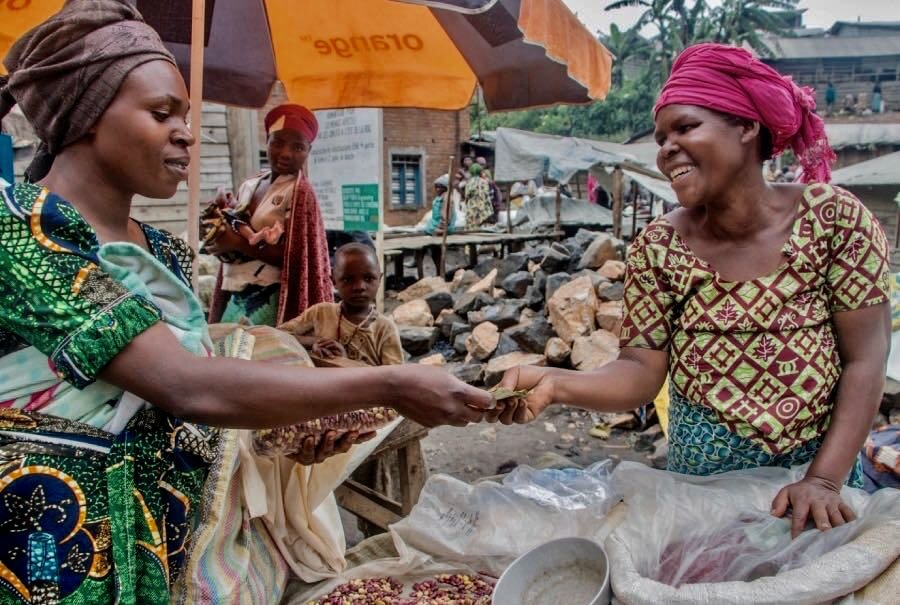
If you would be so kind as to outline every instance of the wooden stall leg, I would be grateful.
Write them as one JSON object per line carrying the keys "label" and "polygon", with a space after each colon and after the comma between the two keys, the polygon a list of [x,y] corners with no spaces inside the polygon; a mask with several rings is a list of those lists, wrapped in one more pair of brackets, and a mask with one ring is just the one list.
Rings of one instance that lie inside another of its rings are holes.
{"label": "wooden stall leg", "polygon": [[474,268],[478,263],[478,251],[477,244],[473,243],[467,246],[468,260],[468,268]]}
{"label": "wooden stall leg", "polygon": [[400,253],[394,255],[393,261],[394,263],[394,274],[397,279],[402,281],[405,272],[404,265],[404,253],[400,252]]}
{"label": "wooden stall leg", "polygon": [[424,277],[424,259],[426,252],[425,248],[421,248],[415,251],[415,257],[418,280],[422,280]]}
{"label": "wooden stall leg", "polygon": [[419,439],[415,440],[408,445],[398,450],[400,473],[401,510],[406,516],[418,500],[427,479],[427,466]]}

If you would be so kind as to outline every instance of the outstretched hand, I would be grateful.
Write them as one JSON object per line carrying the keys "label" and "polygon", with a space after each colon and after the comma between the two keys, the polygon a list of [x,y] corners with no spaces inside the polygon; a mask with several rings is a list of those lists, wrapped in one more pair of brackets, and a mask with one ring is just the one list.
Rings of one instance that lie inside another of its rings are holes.
{"label": "outstretched hand", "polygon": [[553,380],[550,376],[548,369],[532,366],[520,366],[507,370],[497,387],[514,391],[527,391],[525,398],[515,397],[502,400],[497,403],[497,408],[488,412],[485,419],[491,422],[500,422],[507,425],[515,423],[522,424],[531,422],[536,419],[545,408],[553,402],[554,394]]}
{"label": "outstretched hand", "polygon": [[300,451],[289,457],[298,463],[307,466],[320,463],[335,455],[345,453],[351,449],[353,445],[363,443],[371,439],[377,434],[373,431],[360,434],[358,431],[351,431],[339,437],[336,431],[328,431],[316,446],[316,439],[313,435],[306,438]]}
{"label": "outstretched hand", "polygon": [[398,383],[395,401],[386,403],[408,418],[426,427],[442,425],[464,426],[482,421],[486,411],[494,407],[494,400],[487,392],[464,383],[442,369],[420,365],[394,366]]}
{"label": "outstretched hand", "polygon": [[841,499],[840,492],[841,486],[827,479],[808,476],[801,480],[786,486],[779,491],[772,503],[772,514],[777,517],[783,517],[791,509],[791,533],[794,538],[803,532],[808,519],[812,520],[820,531],[825,531],[854,520],[856,516],[853,510]]}

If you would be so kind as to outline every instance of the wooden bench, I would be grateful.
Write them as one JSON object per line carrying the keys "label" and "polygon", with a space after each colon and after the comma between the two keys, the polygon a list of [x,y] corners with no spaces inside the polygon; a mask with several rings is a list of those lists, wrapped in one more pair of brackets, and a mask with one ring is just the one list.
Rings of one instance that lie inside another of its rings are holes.
{"label": "wooden bench", "polygon": [[417,502],[428,475],[427,467],[420,441],[428,434],[428,429],[408,419],[404,419],[373,452],[363,464],[363,468],[369,463],[377,474],[378,465],[389,465],[389,454],[396,452],[398,463],[399,483],[396,495],[377,492],[372,482],[351,477],[335,490],[335,496],[339,505],[366,522],[372,529],[363,533],[372,534],[387,530],[388,526],[407,516]]}
{"label": "wooden bench", "polygon": [[[462,232],[447,235],[447,248],[465,248],[467,252],[467,268],[474,267],[478,262],[478,245],[499,245],[501,259],[508,253],[521,249],[526,242],[556,239],[562,236],[561,232],[536,234],[530,233],[471,232]],[[442,243],[442,238],[438,236],[397,234],[385,236],[384,257],[393,259],[395,276],[403,278],[405,271],[404,262],[409,253],[414,255],[418,279],[424,278],[424,260],[427,254],[439,253]]]}

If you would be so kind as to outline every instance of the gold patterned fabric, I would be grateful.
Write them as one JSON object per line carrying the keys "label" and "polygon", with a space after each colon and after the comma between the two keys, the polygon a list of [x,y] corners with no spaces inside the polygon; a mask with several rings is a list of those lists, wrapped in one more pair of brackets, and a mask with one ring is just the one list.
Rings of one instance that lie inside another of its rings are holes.
{"label": "gold patterned fabric", "polygon": [[711,266],[696,256],[664,217],[654,220],[635,241],[628,257],[622,347],[638,347],[669,351],[669,374],[676,391],[690,402],[711,408],[731,431],[758,444],[772,455],[790,451],[822,435],[829,423],[834,393],[841,371],[832,315],[888,302],[889,293],[888,246],[883,231],[870,212],[849,192],[820,183],[806,187],[790,238],[783,247],[785,261],[773,274],[739,283],[722,279]]}

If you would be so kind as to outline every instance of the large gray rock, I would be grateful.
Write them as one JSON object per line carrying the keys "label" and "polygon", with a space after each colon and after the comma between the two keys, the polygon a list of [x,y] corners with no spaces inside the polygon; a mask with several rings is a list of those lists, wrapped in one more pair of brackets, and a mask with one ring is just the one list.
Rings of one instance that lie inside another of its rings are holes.
{"label": "large gray rock", "polygon": [[529,261],[529,262],[540,263],[543,258],[546,250],[542,247],[530,246],[521,252],[526,255]]}
{"label": "large gray rock", "polygon": [[618,356],[619,351],[618,344],[618,338],[610,332],[601,329],[594,332],[589,336],[582,336],[575,338],[572,345],[571,362],[576,369],[583,371],[592,371],[615,360]]}
{"label": "large gray rock", "polygon": [[485,385],[491,387],[497,384],[508,369],[521,365],[546,366],[546,358],[542,355],[518,352],[514,352],[501,356],[497,356],[490,360],[485,369]]}
{"label": "large gray rock", "polygon": [[465,324],[465,319],[453,311],[439,316],[435,323],[437,325],[441,328],[442,336],[449,341],[451,338],[453,326],[456,324]]}
{"label": "large gray rock", "polygon": [[619,257],[619,244],[621,243],[609,234],[602,233],[597,235],[582,255],[578,264],[579,269],[589,268],[590,269],[598,269],[606,262],[610,260],[617,260]]}
{"label": "large gray rock", "polygon": [[391,315],[394,321],[397,325],[428,327],[433,326],[434,321],[434,317],[428,304],[424,300],[418,299],[402,304],[395,308]]}
{"label": "large gray rock", "polygon": [[520,350],[530,353],[544,353],[548,339],[557,336],[549,322],[543,316],[536,316],[529,324],[516,326],[505,331],[503,336],[508,336],[518,344]]}
{"label": "large gray rock", "polygon": [[522,299],[510,299],[485,307],[479,311],[483,313],[483,320],[495,324],[501,331],[517,324],[522,311],[526,306],[526,301]]}
{"label": "large gray rock", "polygon": [[465,317],[470,312],[491,304],[495,301],[487,294],[483,292],[467,292],[459,297],[454,307],[454,312]]}
{"label": "large gray rock", "polygon": [[497,263],[497,281],[502,283],[505,278],[514,273],[527,270],[529,257],[526,254],[520,252],[509,254]]}
{"label": "large gray rock", "polygon": [[459,334],[469,332],[471,331],[471,326],[464,321],[459,322],[455,322],[451,325],[450,332],[447,339],[452,342]]}
{"label": "large gray rock", "polygon": [[449,372],[458,379],[469,384],[475,384],[481,382],[484,376],[484,365],[477,363],[468,363],[466,364],[453,364],[446,366]]}
{"label": "large gray rock", "polygon": [[415,300],[424,298],[430,294],[437,292],[449,292],[449,286],[441,277],[435,276],[422,279],[404,290],[397,295],[397,299],[401,302],[409,302]]}
{"label": "large gray rock", "polygon": [[593,286],[596,289],[601,284],[605,282],[609,282],[609,280],[595,271],[588,269],[583,269],[569,275],[571,280],[586,276],[590,278]]}
{"label": "large gray rock", "polygon": [[605,282],[598,285],[596,288],[597,295],[599,300],[604,302],[613,301],[620,301],[624,299],[624,291],[625,293],[624,283],[620,282]]}
{"label": "large gray rock", "polygon": [[492,257],[478,263],[472,270],[477,274],[479,278],[483,278],[493,270],[498,267],[500,260]]}
{"label": "large gray rock", "polygon": [[591,243],[602,233],[582,228],[580,228],[574,237],[575,240],[578,244],[582,251],[587,250]]}
{"label": "large gray rock", "polygon": [[545,300],[549,301],[557,290],[571,279],[569,273],[560,272],[548,276],[546,280],[546,284],[544,292]]}
{"label": "large gray rock", "polygon": [[499,343],[499,332],[497,326],[490,322],[484,322],[475,327],[467,340],[466,347],[468,352],[474,358],[480,361],[485,361],[493,354]]}
{"label": "large gray rock", "polygon": [[466,355],[468,352],[467,348],[467,344],[471,331],[463,331],[454,336],[452,341],[452,345],[455,352],[461,355]]}
{"label": "large gray rock", "polygon": [[520,350],[518,343],[507,333],[505,332],[500,335],[500,339],[493,355],[499,356],[518,351]]}
{"label": "large gray rock", "polygon": [[569,344],[578,337],[590,335],[593,331],[596,324],[595,314],[598,304],[597,297],[589,277],[585,276],[574,280],[560,287],[547,302],[549,319],[559,337]]}
{"label": "large gray rock", "polygon": [[399,330],[402,346],[411,356],[423,355],[427,353],[433,348],[439,332],[439,328],[433,327],[399,326]]}
{"label": "large gray rock", "polygon": [[424,300],[428,305],[433,316],[437,317],[442,310],[452,308],[454,303],[452,295],[448,292],[435,292],[426,296]]}
{"label": "large gray rock", "polygon": [[450,287],[453,292],[465,291],[474,284],[478,282],[480,278],[474,271],[470,270],[459,269],[454,274]]}
{"label": "large gray rock", "polygon": [[547,282],[547,273],[546,273],[540,269],[533,273],[533,278],[534,280],[532,285],[541,292],[542,296],[545,291]]}
{"label": "large gray rock", "polygon": [[535,310],[540,310],[544,305],[543,291],[534,285],[532,285],[527,288],[524,299],[529,308]]}
{"label": "large gray rock", "polygon": [[571,347],[558,337],[552,337],[547,341],[544,353],[548,363],[555,365],[562,365],[568,360],[571,354]]}
{"label": "large gray rock", "polygon": [[529,286],[533,284],[534,278],[532,274],[527,271],[518,271],[507,276],[501,283],[501,288],[509,295],[516,298],[523,298]]}
{"label": "large gray rock", "polygon": [[572,258],[572,256],[565,247],[555,245],[547,249],[543,258],[540,263],[540,268],[549,273],[554,273],[564,271],[567,269]]}

